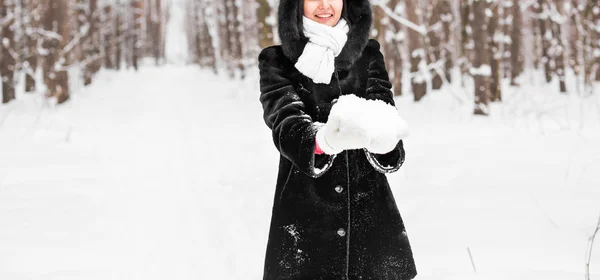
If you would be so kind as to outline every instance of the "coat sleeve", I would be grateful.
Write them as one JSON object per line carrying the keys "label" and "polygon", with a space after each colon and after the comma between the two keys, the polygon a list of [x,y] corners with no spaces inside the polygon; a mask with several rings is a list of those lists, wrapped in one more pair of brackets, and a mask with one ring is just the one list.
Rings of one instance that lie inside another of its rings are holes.
{"label": "coat sleeve", "polygon": [[306,112],[304,103],[300,98],[286,72],[291,70],[282,65],[283,52],[275,47],[267,47],[258,56],[260,77],[260,99],[263,109],[263,117],[266,124],[272,131],[273,141],[280,154],[288,160],[298,169],[309,176],[316,178],[324,174],[332,165],[335,155],[315,155],[315,139],[316,133],[323,124],[314,122]]}
{"label": "coat sleeve", "polygon": [[[391,90],[392,84],[390,83],[383,56],[379,49],[380,45],[376,40],[371,39],[368,44],[367,48],[371,53],[371,59],[368,68],[368,77],[365,98],[371,100],[381,100],[390,105],[391,106],[395,106],[393,95]],[[385,154],[378,154],[372,153],[366,149],[363,149],[369,162],[376,170],[382,173],[390,173],[395,172],[400,169],[405,159],[405,151],[403,147],[403,142],[401,139],[396,146],[396,148],[390,152]]]}

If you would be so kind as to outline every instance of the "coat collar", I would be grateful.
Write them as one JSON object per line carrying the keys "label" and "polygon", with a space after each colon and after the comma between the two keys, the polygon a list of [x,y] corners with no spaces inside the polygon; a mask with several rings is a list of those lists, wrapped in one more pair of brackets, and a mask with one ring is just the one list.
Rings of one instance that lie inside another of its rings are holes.
{"label": "coat collar", "polygon": [[[372,22],[372,12],[368,0],[344,0],[344,13],[350,26],[348,34],[348,39],[341,53],[335,59],[336,68],[348,69],[361,54],[368,42],[368,38]],[[291,61],[295,63],[301,55],[308,40],[304,35],[302,31],[302,21],[303,9],[301,6],[304,1],[296,0],[281,0],[278,12],[279,30],[279,34],[284,55]]]}

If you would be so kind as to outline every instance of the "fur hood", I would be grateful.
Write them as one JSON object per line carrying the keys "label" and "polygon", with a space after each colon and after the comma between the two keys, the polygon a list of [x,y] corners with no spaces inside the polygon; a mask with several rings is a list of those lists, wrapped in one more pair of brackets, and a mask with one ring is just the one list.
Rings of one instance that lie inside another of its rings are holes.
{"label": "fur hood", "polygon": [[[348,39],[341,53],[336,57],[335,62],[337,68],[348,69],[361,54],[367,44],[372,21],[372,11],[368,0],[344,0],[344,8],[342,15],[348,22],[350,26],[348,34]],[[302,22],[303,10],[302,6],[303,0],[281,0],[278,9],[279,34],[284,55],[291,61],[295,63],[301,55],[308,40],[303,33]]]}

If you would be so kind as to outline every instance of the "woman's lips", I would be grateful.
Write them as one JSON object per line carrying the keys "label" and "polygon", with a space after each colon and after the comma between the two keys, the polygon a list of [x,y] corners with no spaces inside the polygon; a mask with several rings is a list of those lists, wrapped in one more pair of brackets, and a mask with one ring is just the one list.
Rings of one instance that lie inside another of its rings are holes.
{"label": "woman's lips", "polygon": [[317,21],[321,22],[325,22],[329,21],[332,17],[333,19],[333,14],[317,14],[319,15],[315,15],[315,19],[316,17]]}

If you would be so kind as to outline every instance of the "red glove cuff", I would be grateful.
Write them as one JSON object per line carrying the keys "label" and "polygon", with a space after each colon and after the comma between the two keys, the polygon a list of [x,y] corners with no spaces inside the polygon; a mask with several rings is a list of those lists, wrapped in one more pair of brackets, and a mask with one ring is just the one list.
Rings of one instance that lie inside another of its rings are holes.
{"label": "red glove cuff", "polygon": [[324,153],[320,147],[316,138],[315,136],[315,147],[314,154],[319,155],[324,154]]}

